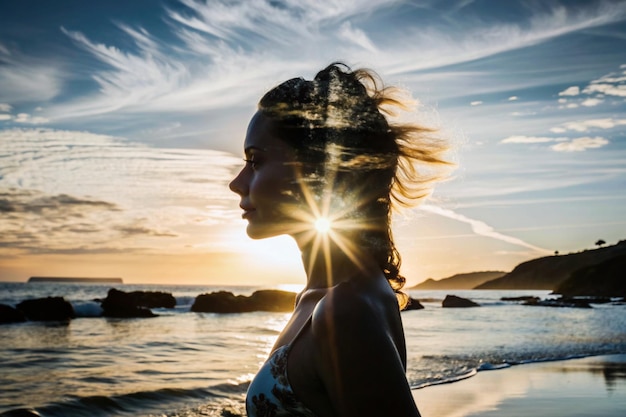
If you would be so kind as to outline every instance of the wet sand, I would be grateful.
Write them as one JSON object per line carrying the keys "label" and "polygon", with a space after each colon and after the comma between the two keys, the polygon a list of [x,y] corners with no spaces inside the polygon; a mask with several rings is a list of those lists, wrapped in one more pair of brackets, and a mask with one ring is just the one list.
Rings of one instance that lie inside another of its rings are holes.
{"label": "wet sand", "polygon": [[458,382],[427,387],[413,391],[414,397],[423,417],[514,417],[531,416],[554,417],[626,417],[626,355],[607,355],[585,358],[518,365],[504,369],[480,372],[475,376]]}

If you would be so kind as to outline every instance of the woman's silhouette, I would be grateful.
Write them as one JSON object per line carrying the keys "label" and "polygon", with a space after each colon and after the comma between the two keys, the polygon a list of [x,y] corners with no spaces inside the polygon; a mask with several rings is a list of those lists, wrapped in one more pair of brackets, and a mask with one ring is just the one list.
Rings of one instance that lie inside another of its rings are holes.
{"label": "woman's silhouette", "polygon": [[365,70],[352,71],[344,64],[332,64],[317,74],[314,80],[291,79],[270,90],[260,101],[257,112],[250,122],[244,144],[245,166],[229,186],[239,195],[249,237],[257,239],[284,234],[292,236],[300,248],[307,279],[306,286],[297,297],[293,315],[277,339],[274,350],[249,387],[246,403],[248,416],[419,416],[405,375],[406,351],[400,311],[407,299],[401,291],[405,279],[399,274],[400,258],[393,241],[390,226],[392,205],[409,205],[428,195],[433,181],[440,179],[448,163],[443,157],[447,145],[431,131],[412,124],[391,124],[388,120],[396,110],[405,108],[405,96],[396,88],[379,88],[375,74]]}

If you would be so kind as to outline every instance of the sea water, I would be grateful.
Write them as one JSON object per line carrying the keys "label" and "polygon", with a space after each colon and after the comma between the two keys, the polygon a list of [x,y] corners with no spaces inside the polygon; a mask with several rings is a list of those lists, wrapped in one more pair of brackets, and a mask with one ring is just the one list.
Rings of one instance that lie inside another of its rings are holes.
{"label": "sea water", "polygon": [[[153,309],[159,316],[154,318],[126,319],[102,318],[97,300],[106,297],[110,285],[40,283],[0,283],[0,303],[15,305],[22,300],[50,296],[62,296],[72,303],[79,317],[68,322],[34,322],[0,325],[0,413],[20,408],[34,409],[43,416],[245,416],[243,403],[247,385],[268,355],[278,334],[289,318],[287,313],[258,312],[237,314],[192,313],[189,308],[197,295],[222,289],[247,296],[259,287],[230,287],[115,285],[119,290],[169,291],[178,299],[175,309]],[[410,385],[415,388],[467,378],[480,371],[533,362],[626,352],[626,304],[594,304],[592,309],[525,306],[515,302],[500,301],[502,297],[529,295],[549,297],[548,291],[448,291],[409,291],[410,296],[422,300],[425,309],[402,312],[408,351],[407,375]],[[441,302],[447,293],[469,298],[482,306],[477,308],[441,308]],[[377,363],[367,363],[364,367],[375,367]]]}

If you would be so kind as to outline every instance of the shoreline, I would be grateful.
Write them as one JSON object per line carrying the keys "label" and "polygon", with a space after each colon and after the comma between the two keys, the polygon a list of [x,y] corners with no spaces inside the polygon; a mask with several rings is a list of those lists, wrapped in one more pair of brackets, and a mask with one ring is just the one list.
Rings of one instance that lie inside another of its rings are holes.
{"label": "shoreline", "polygon": [[615,354],[522,364],[494,370],[483,370],[472,376],[455,382],[433,385],[413,390],[413,396],[423,417],[519,417],[525,415],[539,415],[545,417],[601,416],[608,417],[622,417],[626,406],[626,354]]}

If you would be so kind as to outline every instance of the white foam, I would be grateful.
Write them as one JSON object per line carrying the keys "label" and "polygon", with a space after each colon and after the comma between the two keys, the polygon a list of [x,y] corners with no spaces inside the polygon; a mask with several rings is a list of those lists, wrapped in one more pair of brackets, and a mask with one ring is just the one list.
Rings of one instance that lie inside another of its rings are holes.
{"label": "white foam", "polygon": [[103,315],[103,310],[99,302],[92,301],[88,301],[84,302],[79,302],[73,303],[73,306],[76,317],[99,317]]}

